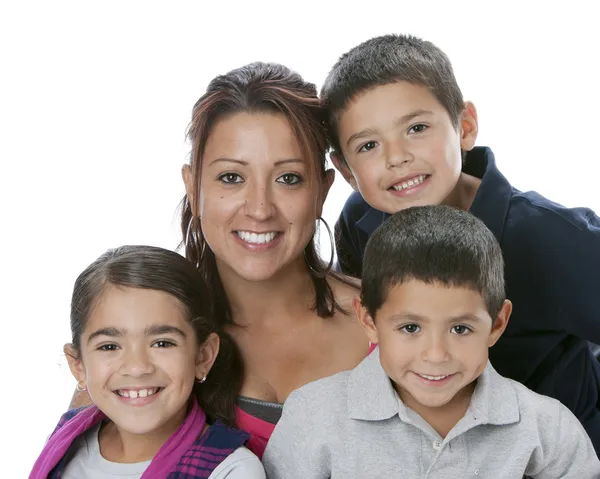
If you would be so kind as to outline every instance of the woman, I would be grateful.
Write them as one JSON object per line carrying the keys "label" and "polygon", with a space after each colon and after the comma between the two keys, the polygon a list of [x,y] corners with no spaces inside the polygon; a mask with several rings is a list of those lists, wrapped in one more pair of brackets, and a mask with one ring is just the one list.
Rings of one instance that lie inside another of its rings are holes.
{"label": "woman", "polygon": [[332,259],[326,267],[317,254],[315,232],[319,220],[330,230],[320,215],[335,173],[325,168],[326,138],[324,118],[315,87],[287,68],[277,64],[254,63],[215,78],[194,107],[188,134],[192,147],[190,164],[182,168],[187,194],[183,201],[181,225],[187,258],[196,264],[212,287],[217,313],[240,349],[245,366],[238,403],[238,426],[252,434],[249,446],[260,456],[281,413],[281,406],[290,392],[310,382],[356,366],[368,354],[369,344],[352,311],[352,299],[358,293],[357,285],[331,271]]}

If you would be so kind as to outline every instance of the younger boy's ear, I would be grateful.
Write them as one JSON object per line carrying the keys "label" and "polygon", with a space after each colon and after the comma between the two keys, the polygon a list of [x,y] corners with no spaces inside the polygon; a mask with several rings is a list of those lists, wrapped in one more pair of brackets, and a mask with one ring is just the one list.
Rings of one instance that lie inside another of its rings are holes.
{"label": "younger boy's ear", "polygon": [[335,167],[342,175],[346,181],[352,187],[354,191],[358,191],[358,189],[355,178],[352,172],[341,154],[337,152],[333,151],[330,154],[330,158]]}
{"label": "younger boy's ear", "polygon": [[378,335],[376,327],[373,319],[366,309],[362,304],[358,296],[353,299],[353,305],[355,312],[360,324],[363,328],[369,340],[373,344],[378,344]]}
{"label": "younger boy's ear", "polygon": [[505,300],[502,307],[495,320],[492,326],[491,332],[488,341],[488,347],[492,347],[502,335],[506,328],[512,311],[512,304],[510,300]]}
{"label": "younger boy's ear", "polygon": [[80,387],[87,387],[87,383],[86,379],[85,368],[82,361],[79,353],[75,349],[72,344],[69,343],[64,345],[63,350],[67,360],[69,367],[70,371]]}
{"label": "younger boy's ear", "polygon": [[207,376],[215,361],[218,355],[220,347],[220,337],[215,333],[211,333],[199,349],[196,362],[196,379],[201,380]]}
{"label": "younger boy's ear", "polygon": [[466,102],[465,103],[461,118],[460,131],[460,143],[462,151],[469,151],[474,147],[478,133],[478,121],[476,108],[472,102]]}

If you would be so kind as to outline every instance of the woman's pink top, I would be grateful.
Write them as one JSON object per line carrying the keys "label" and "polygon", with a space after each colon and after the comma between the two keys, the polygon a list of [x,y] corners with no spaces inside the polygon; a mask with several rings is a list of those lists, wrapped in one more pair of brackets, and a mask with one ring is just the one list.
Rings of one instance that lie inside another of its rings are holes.
{"label": "woman's pink top", "polygon": [[[261,459],[269,439],[276,425],[263,420],[251,415],[244,411],[238,406],[236,406],[236,416],[238,428],[250,434],[250,438],[246,445],[249,449]],[[377,346],[377,344],[370,344],[369,355]]]}

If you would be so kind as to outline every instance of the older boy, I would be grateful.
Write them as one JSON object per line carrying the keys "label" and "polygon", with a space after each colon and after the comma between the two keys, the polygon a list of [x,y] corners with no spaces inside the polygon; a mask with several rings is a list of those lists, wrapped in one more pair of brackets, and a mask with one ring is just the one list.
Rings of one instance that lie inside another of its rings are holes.
{"label": "older boy", "polygon": [[366,248],[361,299],[355,301],[355,310],[370,340],[379,347],[356,368],[309,384],[289,395],[280,420],[268,444],[263,460],[269,479],[372,478],[397,477],[422,478],[456,478],[479,477],[499,479],[520,477],[590,479],[600,477],[600,464],[590,440],[576,417],[560,401],[536,394],[519,383],[500,376],[488,362],[488,350],[503,333],[511,312],[511,303],[505,299],[502,254],[496,239],[480,220],[466,212],[440,205],[410,208],[393,215],[372,236]]}
{"label": "older boy", "polygon": [[[537,392],[559,399],[580,419],[596,447],[600,451],[600,413],[598,409],[600,382],[600,365],[590,352],[588,341],[600,344],[600,302],[597,298],[600,287],[600,219],[589,209],[567,209],[535,193],[515,190],[497,168],[492,150],[474,146],[478,129],[476,109],[472,104],[464,101],[447,56],[433,44],[410,36],[387,35],[366,41],[341,57],[325,81],[321,94],[330,112],[334,164],[356,191],[350,196],[336,226],[338,256],[343,272],[361,276],[363,249],[370,235],[390,214],[415,205],[444,204],[469,211],[483,221],[499,241],[505,258],[507,295],[515,306],[507,331],[490,353],[492,363],[500,374],[520,382]],[[515,128],[521,128],[520,119],[515,117]]]}

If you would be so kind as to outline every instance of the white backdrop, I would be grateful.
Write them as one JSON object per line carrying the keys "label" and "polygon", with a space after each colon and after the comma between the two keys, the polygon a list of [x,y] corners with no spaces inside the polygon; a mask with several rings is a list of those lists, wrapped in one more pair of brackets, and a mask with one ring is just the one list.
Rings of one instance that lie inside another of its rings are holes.
{"label": "white backdrop", "polygon": [[[69,341],[69,306],[72,284],[81,270],[107,248],[129,243],[145,243],[174,249],[179,241],[176,207],[184,192],[179,171],[189,151],[183,137],[193,105],[213,76],[255,60],[282,62],[319,85],[339,55],[370,36],[398,32],[413,33],[435,42],[450,56],[465,98],[474,101],[479,110],[480,130],[478,144],[493,147],[501,170],[520,189],[532,189],[569,206],[589,206],[600,212],[597,141],[600,105],[598,55],[600,41],[594,9],[583,2],[364,1],[351,6],[347,1],[267,1],[163,2],[142,1],[54,2],[2,2],[0,9],[0,192],[2,252],[0,317],[6,334],[2,354],[2,477],[26,477],[45,439],[68,404],[75,385],[62,358],[62,344]],[[332,226],[350,190],[339,175],[325,207],[325,217]],[[329,255],[328,242],[325,236],[324,254]]]}

